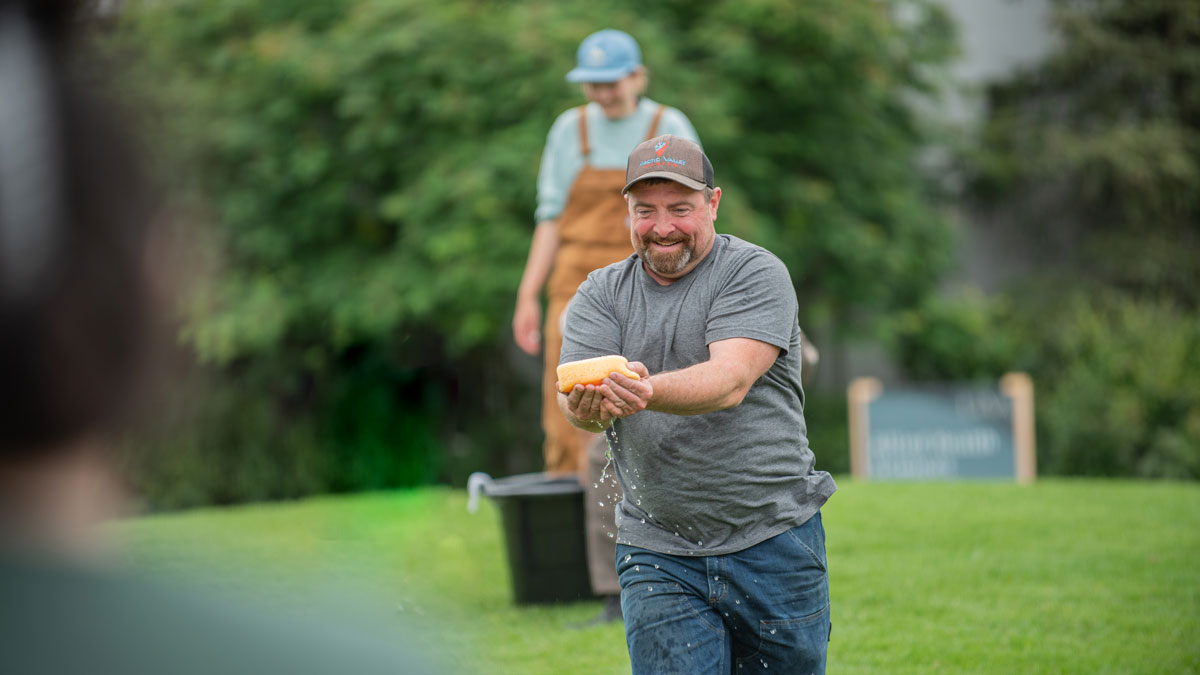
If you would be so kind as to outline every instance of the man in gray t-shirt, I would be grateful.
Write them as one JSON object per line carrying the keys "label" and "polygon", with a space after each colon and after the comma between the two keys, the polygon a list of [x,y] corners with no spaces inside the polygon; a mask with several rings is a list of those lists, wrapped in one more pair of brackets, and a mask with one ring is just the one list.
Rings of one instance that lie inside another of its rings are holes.
{"label": "man in gray t-shirt", "polygon": [[592,273],[580,288],[568,311],[560,363],[610,354],[625,355],[639,380],[614,373],[598,385],[578,386],[558,399],[564,415],[579,428],[606,431],[624,498],[616,507],[619,577],[633,672],[728,672],[736,665],[775,666],[778,672],[823,672],[830,623],[824,537],[819,510],[836,488],[828,473],[816,471],[806,437],[801,382],[801,334],[797,319],[797,300],[784,264],[770,252],[729,235],[716,235],[714,225],[722,190],[714,186],[712,166],[696,144],[675,136],[661,136],[639,145],[629,157],[625,188],[635,255]]}

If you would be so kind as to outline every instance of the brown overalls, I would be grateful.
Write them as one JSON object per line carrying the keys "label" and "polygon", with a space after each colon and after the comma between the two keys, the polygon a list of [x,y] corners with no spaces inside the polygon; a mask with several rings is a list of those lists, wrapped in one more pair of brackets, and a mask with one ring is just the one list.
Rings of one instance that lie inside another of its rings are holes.
{"label": "brown overalls", "polygon": [[[578,472],[582,464],[580,441],[583,433],[565,419],[557,404],[556,373],[562,341],[559,317],[579,286],[591,271],[626,258],[633,252],[628,223],[628,208],[620,192],[625,184],[625,169],[599,169],[591,166],[585,109],[579,107],[580,143],[584,164],[572,186],[564,209],[558,219],[559,246],[547,287],[548,302],[544,331],[543,427],[546,435],[544,450],[546,470],[552,472]],[[660,106],[651,123],[646,140],[654,137],[665,106]]]}
{"label": "brown overalls", "polygon": [[[598,169],[591,165],[585,111],[582,106],[579,110],[580,143],[584,164],[573,184],[564,210],[558,220],[559,246],[547,287],[548,303],[544,332],[543,426],[545,433],[544,453],[547,472],[578,473],[585,492],[584,503],[589,575],[593,592],[599,595],[616,595],[621,591],[615,569],[614,506],[622,495],[615,479],[615,469],[610,469],[606,480],[600,480],[606,461],[603,436],[582,431],[567,422],[557,404],[556,371],[562,344],[561,315],[578,288],[591,271],[626,258],[632,253],[627,205],[621,193],[625,183],[625,171],[621,169]],[[646,139],[654,138],[665,107],[660,105],[651,123]]]}

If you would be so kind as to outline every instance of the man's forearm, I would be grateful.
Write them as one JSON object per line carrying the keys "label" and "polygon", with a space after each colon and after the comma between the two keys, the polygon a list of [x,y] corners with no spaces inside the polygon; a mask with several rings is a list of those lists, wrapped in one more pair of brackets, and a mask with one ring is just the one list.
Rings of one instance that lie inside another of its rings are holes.
{"label": "man's forearm", "polygon": [[684,369],[656,374],[651,377],[654,393],[647,405],[647,410],[679,415],[698,415],[734,407],[740,404],[753,383],[710,360]]}
{"label": "man's forearm", "polygon": [[653,393],[647,402],[646,409],[673,414],[686,415],[702,414],[734,407],[740,404],[756,381],[770,368],[780,353],[780,348],[762,341],[748,338],[730,338],[709,344],[710,359],[681,370],[660,373],[651,377],[650,382],[653,386]]}

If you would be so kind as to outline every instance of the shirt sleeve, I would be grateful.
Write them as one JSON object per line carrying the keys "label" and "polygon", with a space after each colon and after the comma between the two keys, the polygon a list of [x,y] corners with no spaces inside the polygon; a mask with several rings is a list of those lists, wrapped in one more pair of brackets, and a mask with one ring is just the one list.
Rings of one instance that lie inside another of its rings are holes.
{"label": "shirt sleeve", "polygon": [[621,353],[622,347],[621,330],[618,318],[609,305],[601,297],[599,285],[590,278],[581,285],[564,312],[563,342],[560,354],[559,364],[577,360]]}
{"label": "shirt sleeve", "polygon": [[569,186],[562,184],[564,154],[566,135],[570,132],[568,115],[577,115],[576,109],[571,109],[557,118],[548,133],[540,164],[537,182],[537,206],[535,212],[535,223],[557,218],[565,206]]}
{"label": "shirt sleeve", "polygon": [[784,354],[788,352],[793,328],[797,320],[798,302],[786,266],[773,254],[761,249],[745,257],[741,264],[734,266],[711,306],[705,334],[706,343],[737,337],[755,339],[780,348]]}

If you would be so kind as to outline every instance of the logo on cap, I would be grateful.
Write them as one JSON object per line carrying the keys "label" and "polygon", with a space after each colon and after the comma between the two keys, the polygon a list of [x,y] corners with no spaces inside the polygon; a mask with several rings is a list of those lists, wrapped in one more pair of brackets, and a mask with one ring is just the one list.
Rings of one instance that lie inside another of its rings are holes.
{"label": "logo on cap", "polygon": [[655,154],[660,157],[663,155],[668,144],[668,140],[664,140],[655,145]]}
{"label": "logo on cap", "polygon": [[604,50],[599,47],[593,47],[588,56],[588,65],[593,66],[602,66],[606,64],[607,60],[607,56]]}

